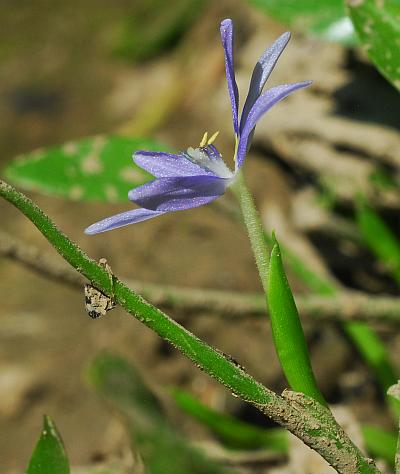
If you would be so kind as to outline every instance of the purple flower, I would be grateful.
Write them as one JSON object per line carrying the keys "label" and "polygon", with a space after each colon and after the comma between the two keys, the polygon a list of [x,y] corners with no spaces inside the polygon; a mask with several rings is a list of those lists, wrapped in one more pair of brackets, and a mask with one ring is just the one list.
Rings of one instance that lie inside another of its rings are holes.
{"label": "purple flower", "polygon": [[224,162],[221,155],[213,143],[217,134],[208,139],[206,133],[198,148],[190,148],[178,154],[159,152],[137,151],[133,156],[135,163],[153,175],[156,179],[131,190],[128,195],[129,199],[141,207],[109,217],[90,226],[85,230],[85,234],[95,234],[142,221],[170,212],[188,209],[208,204],[224,194],[243,164],[245,157],[250,146],[255,127],[259,119],[275,104],[297,90],[310,85],[310,81],[276,86],[262,93],[263,87],[290,38],[290,33],[284,33],[264,52],[254,68],[240,120],[238,110],[239,97],[234,70],[233,47],[233,24],[229,18],[221,22],[220,28],[225,57],[226,74],[231,105],[236,144],[235,149],[235,171],[231,171]]}

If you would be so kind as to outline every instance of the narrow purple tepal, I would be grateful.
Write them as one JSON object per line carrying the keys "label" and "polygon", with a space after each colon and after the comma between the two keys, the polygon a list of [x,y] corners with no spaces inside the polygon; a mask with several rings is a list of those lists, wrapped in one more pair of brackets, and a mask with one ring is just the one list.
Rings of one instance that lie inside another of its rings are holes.
{"label": "narrow purple tepal", "polygon": [[255,127],[260,118],[273,106],[296,90],[309,86],[311,81],[279,85],[262,93],[264,86],[274,67],[290,38],[290,33],[284,33],[262,54],[253,71],[246,100],[240,117],[238,112],[239,96],[235,78],[233,48],[233,25],[231,19],[225,19],[220,26],[221,38],[225,56],[226,76],[232,111],[233,125],[235,136],[235,170],[229,170],[214,144],[217,133],[210,137],[205,134],[198,148],[189,147],[186,151],[176,154],[160,152],[138,151],[132,156],[136,164],[157,178],[128,192],[128,199],[142,207],[111,216],[93,224],[86,229],[84,233],[92,235],[149,219],[170,212],[184,210],[208,204],[224,194],[227,188],[231,185],[242,166],[249,148]]}

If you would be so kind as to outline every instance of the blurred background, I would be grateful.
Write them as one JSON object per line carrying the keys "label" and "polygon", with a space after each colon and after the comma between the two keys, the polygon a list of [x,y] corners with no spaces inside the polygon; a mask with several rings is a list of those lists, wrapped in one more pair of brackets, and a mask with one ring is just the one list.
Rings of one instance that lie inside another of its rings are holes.
{"label": "blurred background", "polygon": [[[312,79],[314,85],[279,104],[258,125],[245,171],[268,233],[274,228],[281,242],[334,288],[356,290],[371,295],[397,295],[399,290],[390,268],[374,257],[358,226],[355,211],[360,192],[395,234],[399,234],[398,151],[400,147],[400,94],[376,70],[357,43],[341,2],[322,2],[324,9],[305,1],[308,11],[293,12],[293,2],[212,0],[135,0],[55,2],[42,0],[14,2],[3,0],[0,33],[0,174],[23,186],[25,176],[17,174],[13,159],[39,149],[75,143],[84,137],[113,134],[151,141],[157,149],[179,150],[198,146],[204,132],[220,130],[217,145],[230,165],[234,142],[219,28],[220,20],[230,17],[234,20],[236,76],[242,99],[255,63],[267,45],[289,27],[293,37],[269,81],[269,85]],[[16,248],[45,254],[56,266],[64,263],[27,219],[4,201],[0,201],[0,462],[3,473],[23,472],[37,437],[44,412],[57,421],[73,466],[88,466],[126,459],[129,443],[123,425],[87,384],[84,372],[91,360],[105,349],[125,356],[139,368],[155,391],[161,392],[173,420],[195,440],[211,439],[206,429],[182,413],[162,391],[162,386],[183,386],[206,405],[261,427],[273,424],[231,395],[145,327],[118,308],[96,322],[85,314],[83,292],[32,270],[15,258]],[[106,198],[84,200],[77,187],[58,192],[34,182],[25,182],[28,193],[59,227],[95,259],[105,257],[119,278],[154,284],[242,292],[261,292],[258,276],[244,229],[235,217],[236,204],[229,194],[213,205],[174,214],[93,237],[83,235],[84,228],[102,218],[128,209],[131,205],[104,184]],[[359,422],[372,421],[388,429],[394,427],[374,375],[368,370],[339,323],[304,321],[317,378],[329,402],[342,404]],[[226,319],[213,310],[193,311],[165,306],[169,314],[202,338],[237,359],[255,377],[276,391],[286,387],[274,351],[266,318]],[[400,365],[399,336],[392,325],[374,325],[386,345],[393,365]],[[307,294],[307,284],[288,269],[294,292]],[[133,164],[128,188],[138,179]],[[131,148],[121,158],[130,167]],[[50,159],[42,165],[52,174]]]}

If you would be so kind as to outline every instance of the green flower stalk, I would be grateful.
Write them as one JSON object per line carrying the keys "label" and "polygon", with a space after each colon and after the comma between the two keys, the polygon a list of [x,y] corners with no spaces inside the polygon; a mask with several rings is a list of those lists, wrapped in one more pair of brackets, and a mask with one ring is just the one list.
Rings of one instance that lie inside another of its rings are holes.
{"label": "green flower stalk", "polygon": [[273,238],[273,247],[270,261],[265,242],[264,233],[260,218],[251,195],[245,184],[244,180],[241,175],[233,188],[236,196],[240,203],[243,217],[245,222],[260,276],[261,281],[268,303],[272,330],[275,348],[283,370],[290,386],[293,390],[301,392],[313,398],[321,404],[327,405],[317,386],[313,372],[303,331],[295,303],[283,267],[278,242]]}

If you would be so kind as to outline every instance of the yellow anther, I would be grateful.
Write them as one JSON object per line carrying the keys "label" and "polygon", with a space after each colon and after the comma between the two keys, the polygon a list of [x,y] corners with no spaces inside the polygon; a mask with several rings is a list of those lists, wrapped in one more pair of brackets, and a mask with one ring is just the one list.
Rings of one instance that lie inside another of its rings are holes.
{"label": "yellow anther", "polygon": [[211,145],[215,140],[219,134],[220,132],[218,131],[214,133],[209,139],[207,143],[209,145]]}
{"label": "yellow anther", "polygon": [[203,147],[207,144],[208,132],[205,132],[199,146],[202,148]]}

